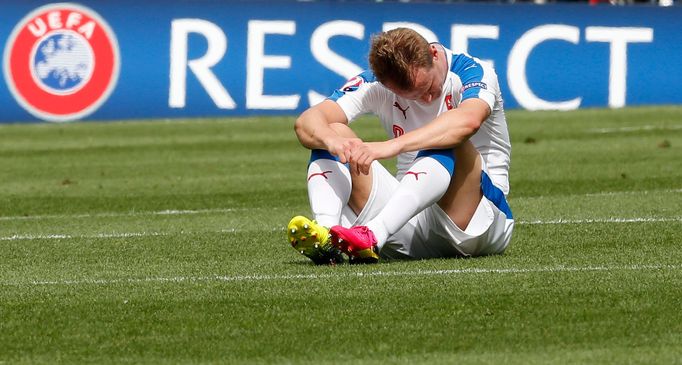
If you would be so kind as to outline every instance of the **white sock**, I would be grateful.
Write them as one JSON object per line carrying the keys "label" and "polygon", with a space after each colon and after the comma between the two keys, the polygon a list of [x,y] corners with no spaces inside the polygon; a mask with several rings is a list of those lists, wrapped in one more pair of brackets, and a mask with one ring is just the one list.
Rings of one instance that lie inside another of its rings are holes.
{"label": "white sock", "polygon": [[314,219],[321,225],[328,227],[340,224],[342,208],[347,205],[350,197],[352,184],[350,173],[347,167],[335,160],[327,159],[318,159],[311,162],[308,168],[307,183],[309,200]]}
{"label": "white sock", "polygon": [[366,224],[375,235],[379,250],[390,236],[400,230],[409,220],[427,207],[435,203],[444,195],[451,181],[451,176],[449,172],[443,165],[433,158],[429,157],[422,157],[416,161],[402,179],[398,188],[386,205],[376,217]]}

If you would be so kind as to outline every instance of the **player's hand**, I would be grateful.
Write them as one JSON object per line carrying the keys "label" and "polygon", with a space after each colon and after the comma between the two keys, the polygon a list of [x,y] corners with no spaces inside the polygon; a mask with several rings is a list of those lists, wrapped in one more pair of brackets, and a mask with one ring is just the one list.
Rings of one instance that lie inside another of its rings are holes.
{"label": "player's hand", "polygon": [[344,164],[349,162],[352,155],[352,151],[363,144],[363,141],[359,138],[350,138],[339,136],[337,136],[327,141],[326,140],[327,149],[331,154],[338,157],[340,162]]}
{"label": "player's hand", "polygon": [[380,142],[369,142],[356,146],[352,151],[352,155],[350,159],[351,171],[357,174],[361,173],[366,175],[369,174],[370,168],[373,161],[394,157],[399,153],[399,146],[393,142],[393,139],[388,141]]}

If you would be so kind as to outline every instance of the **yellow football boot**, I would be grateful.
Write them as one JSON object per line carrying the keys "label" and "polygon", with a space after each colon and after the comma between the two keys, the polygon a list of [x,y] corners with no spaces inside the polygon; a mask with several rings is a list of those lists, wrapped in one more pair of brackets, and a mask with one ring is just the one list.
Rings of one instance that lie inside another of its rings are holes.
{"label": "yellow football boot", "polygon": [[291,219],[287,227],[287,238],[292,247],[300,253],[309,258],[317,265],[331,264],[344,263],[344,258],[340,250],[331,245],[329,229],[323,226],[318,224],[314,221],[302,216],[297,216]]}

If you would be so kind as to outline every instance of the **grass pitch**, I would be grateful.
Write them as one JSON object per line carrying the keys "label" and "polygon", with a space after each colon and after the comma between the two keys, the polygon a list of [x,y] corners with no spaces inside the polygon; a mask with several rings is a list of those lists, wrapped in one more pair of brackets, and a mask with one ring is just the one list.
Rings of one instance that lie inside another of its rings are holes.
{"label": "grass pitch", "polygon": [[[16,125],[0,126],[0,364],[60,364],[91,363],[114,364],[206,363],[379,364],[682,364],[682,107],[561,112],[508,112],[513,148],[510,203],[517,221],[512,243],[505,255],[487,258],[389,262],[363,266],[316,267],[291,249],[284,237],[284,226],[293,215],[310,213],[304,186],[308,152],[299,146],[292,131],[293,118],[269,118]],[[383,138],[377,123],[369,118],[354,125],[359,134],[368,139]]]}

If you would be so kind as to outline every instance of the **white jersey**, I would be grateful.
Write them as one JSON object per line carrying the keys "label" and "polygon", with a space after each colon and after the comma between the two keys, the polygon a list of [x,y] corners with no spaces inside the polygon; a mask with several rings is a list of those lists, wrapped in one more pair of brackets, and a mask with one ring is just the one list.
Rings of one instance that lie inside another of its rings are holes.
{"label": "white jersey", "polygon": [[[401,98],[378,82],[371,71],[366,71],[348,81],[342,88],[335,91],[329,99],[337,102],[351,122],[362,114],[373,113],[379,117],[389,138],[394,138],[425,125],[447,110],[458,107],[462,101],[471,98],[480,98],[490,106],[491,114],[470,140],[481,155],[486,166],[491,180],[506,196],[509,191],[508,173],[510,161],[511,147],[503,107],[503,102],[496,74],[492,67],[466,54],[455,54],[444,48],[449,68],[443,87],[443,92],[440,98],[426,105],[413,100]],[[417,152],[409,152],[398,155],[398,180],[402,177],[413,162]]]}

